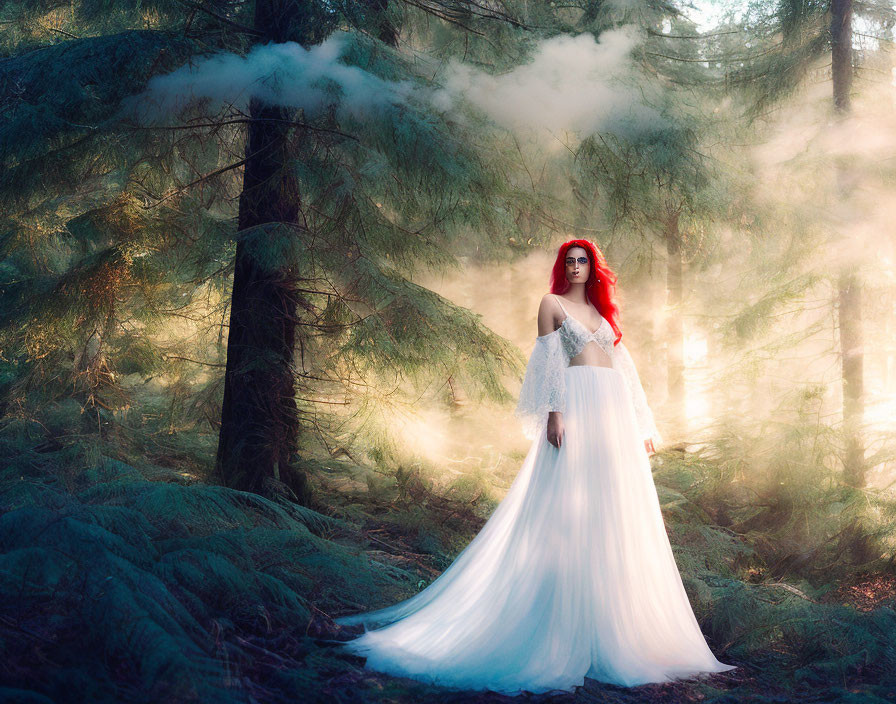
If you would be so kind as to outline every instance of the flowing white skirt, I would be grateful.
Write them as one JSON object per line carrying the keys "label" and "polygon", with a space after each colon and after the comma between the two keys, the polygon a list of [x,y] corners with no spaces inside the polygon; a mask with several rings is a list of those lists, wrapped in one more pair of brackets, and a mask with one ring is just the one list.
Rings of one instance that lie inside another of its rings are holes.
{"label": "flowing white skirt", "polygon": [[639,434],[625,378],[611,367],[575,366],[566,369],[567,405],[564,442],[558,450],[543,436],[535,441],[509,491],[477,536],[433,583],[413,597],[388,608],[335,619],[340,625],[364,624],[366,632],[340,646],[366,658],[366,668],[459,689],[491,690],[508,694],[575,689],[587,677],[625,687],[735,669],[717,660],[706,644],[687,597],[668,540],[646,450]]}

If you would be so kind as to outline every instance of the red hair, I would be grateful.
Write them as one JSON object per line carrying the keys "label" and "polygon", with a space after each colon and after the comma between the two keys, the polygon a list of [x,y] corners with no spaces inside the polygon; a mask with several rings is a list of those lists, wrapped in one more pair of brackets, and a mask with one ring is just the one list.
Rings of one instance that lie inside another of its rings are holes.
{"label": "red hair", "polygon": [[566,263],[567,251],[573,247],[580,247],[586,250],[591,265],[589,277],[585,284],[585,295],[608,322],[616,334],[614,346],[621,340],[622,334],[618,324],[619,308],[614,299],[617,276],[609,267],[600,249],[590,241],[582,239],[574,239],[561,244],[552,271],[549,291],[554,294],[564,294],[571,286],[566,276]]}

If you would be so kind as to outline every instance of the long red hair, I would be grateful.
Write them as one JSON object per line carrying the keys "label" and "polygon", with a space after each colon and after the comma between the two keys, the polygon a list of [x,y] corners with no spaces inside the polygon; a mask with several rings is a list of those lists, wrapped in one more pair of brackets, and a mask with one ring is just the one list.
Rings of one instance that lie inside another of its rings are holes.
{"label": "long red hair", "polygon": [[574,239],[561,244],[551,273],[550,292],[556,294],[564,294],[571,285],[566,276],[566,263],[567,251],[573,247],[580,247],[586,250],[591,265],[589,277],[585,284],[585,295],[608,322],[616,334],[614,346],[621,340],[622,334],[618,324],[619,308],[614,300],[617,276],[609,267],[600,249],[590,241],[582,239]]}

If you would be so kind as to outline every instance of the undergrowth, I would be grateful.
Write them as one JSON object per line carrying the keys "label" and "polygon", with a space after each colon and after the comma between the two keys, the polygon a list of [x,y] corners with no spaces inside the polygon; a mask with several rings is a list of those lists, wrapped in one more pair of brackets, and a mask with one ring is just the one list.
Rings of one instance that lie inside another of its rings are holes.
{"label": "undergrowth", "polygon": [[[331,623],[337,615],[381,607],[412,595],[436,577],[481,527],[503,494],[477,473],[445,487],[430,480],[427,472],[405,466],[374,471],[357,468],[351,490],[335,490],[326,480],[348,472],[323,463],[315,466],[317,510],[207,484],[175,462],[173,469],[145,460],[128,463],[95,438],[54,439],[41,424],[9,420],[0,430],[0,696],[4,701],[179,702],[319,702],[506,701],[498,695],[454,692],[365,670],[362,660],[340,653],[332,642],[350,634]],[[655,477],[665,519],[686,590],[714,654],[740,668],[710,681],[689,681],[627,689],[590,681],[577,695],[528,697],[524,700],[703,701],[892,701],[896,690],[896,618],[891,593],[859,610],[838,589],[839,572],[824,580],[815,569],[789,569],[809,563],[786,559],[786,550],[807,551],[815,547],[784,541],[774,548],[773,531],[786,531],[787,520],[764,528],[741,496],[745,490],[707,459],[671,451],[654,457]],[[814,486],[816,508],[825,516],[824,503],[842,499],[836,486],[825,492]],[[882,546],[883,528],[867,523],[876,538],[863,538],[860,544]],[[835,544],[818,535],[816,554],[825,557]],[[863,566],[884,575],[888,563],[882,557]]]}

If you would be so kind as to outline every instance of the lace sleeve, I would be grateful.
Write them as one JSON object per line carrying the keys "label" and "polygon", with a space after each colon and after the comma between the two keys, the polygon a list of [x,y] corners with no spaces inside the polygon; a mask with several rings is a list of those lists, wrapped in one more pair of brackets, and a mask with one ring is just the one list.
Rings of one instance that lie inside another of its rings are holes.
{"label": "lace sleeve", "polygon": [[642,439],[652,438],[654,442],[654,447],[659,447],[662,442],[662,438],[656,427],[653,415],[648,403],[633,360],[625,345],[621,341],[613,348],[614,352],[612,358],[613,367],[622,373],[629,388]]}
{"label": "lace sleeve", "polygon": [[521,421],[525,435],[533,440],[546,425],[549,411],[565,411],[566,395],[564,369],[568,364],[562,348],[559,331],[555,330],[551,333],[536,337],[536,342],[528,362],[515,413]]}

